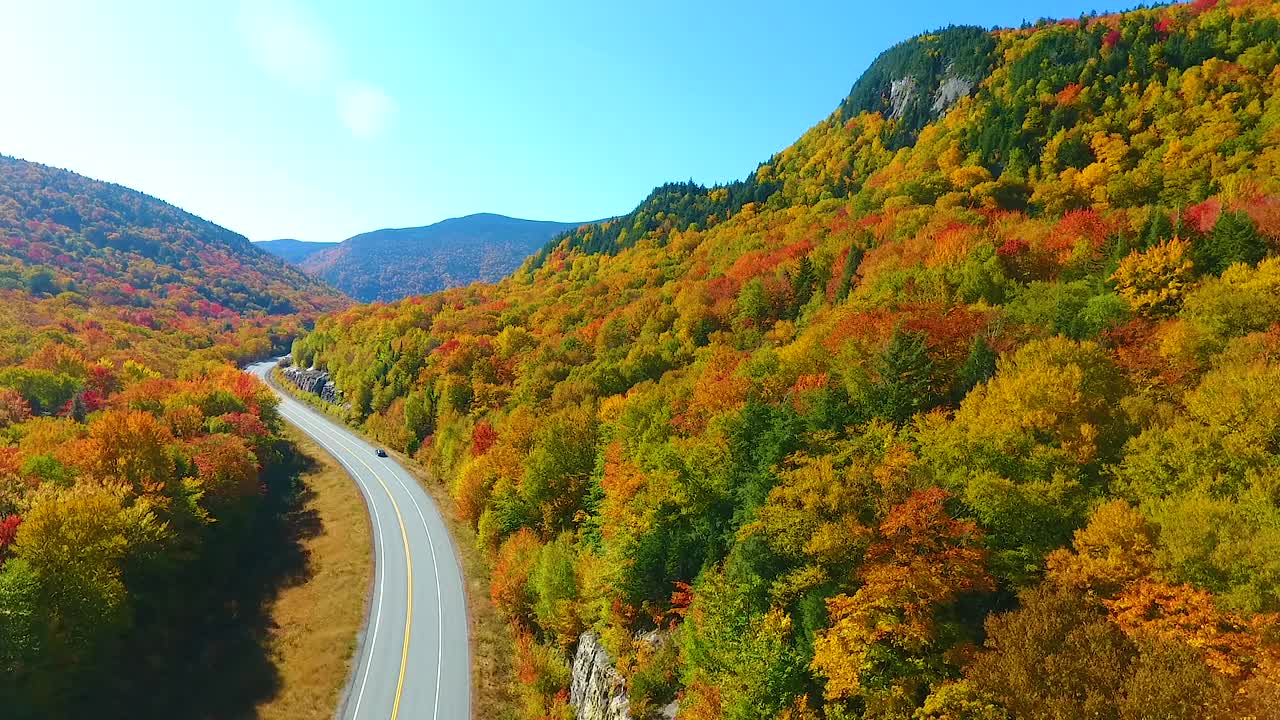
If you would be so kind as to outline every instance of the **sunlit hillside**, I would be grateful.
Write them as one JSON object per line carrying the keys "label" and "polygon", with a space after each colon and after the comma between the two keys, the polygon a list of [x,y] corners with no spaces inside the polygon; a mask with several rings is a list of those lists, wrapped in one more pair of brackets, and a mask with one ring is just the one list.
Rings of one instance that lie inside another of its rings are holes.
{"label": "sunlit hillside", "polygon": [[[568,662],[584,630],[597,633],[625,679],[632,717],[648,717],[677,700],[680,718],[1272,718],[1280,704],[1280,410],[1280,258],[1280,7],[1268,1],[1205,1],[996,31],[950,27],[885,52],[836,111],[741,182],[721,187],[665,185],[627,217],[567,232],[506,281],[330,314],[293,347],[294,362],[329,370],[350,406],[350,418],[386,443],[431,463],[492,555],[492,598],[517,632],[524,718],[568,718]],[[655,645],[639,638],[656,628],[672,639]]]}

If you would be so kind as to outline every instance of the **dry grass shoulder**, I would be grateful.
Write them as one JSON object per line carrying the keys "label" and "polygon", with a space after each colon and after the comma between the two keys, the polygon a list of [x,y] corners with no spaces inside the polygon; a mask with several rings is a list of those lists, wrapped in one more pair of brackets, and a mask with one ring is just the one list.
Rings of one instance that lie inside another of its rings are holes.
{"label": "dry grass shoulder", "polygon": [[264,719],[332,718],[348,675],[363,621],[373,569],[371,531],[365,504],[351,478],[328,453],[290,425],[285,432],[305,461],[301,478],[305,496],[301,510],[315,520],[315,531],[302,541],[310,570],[307,581],[282,589],[269,610],[273,626],[269,643],[272,662],[279,671],[279,686],[273,698],[257,707],[257,717]]}

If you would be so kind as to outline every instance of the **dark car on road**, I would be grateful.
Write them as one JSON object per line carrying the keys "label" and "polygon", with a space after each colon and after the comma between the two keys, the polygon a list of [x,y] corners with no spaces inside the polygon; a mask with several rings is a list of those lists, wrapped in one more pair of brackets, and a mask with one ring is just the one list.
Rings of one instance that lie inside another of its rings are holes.
{"label": "dark car on road", "polygon": [[378,457],[384,457],[384,458],[388,456],[386,450],[379,447],[375,452]]}

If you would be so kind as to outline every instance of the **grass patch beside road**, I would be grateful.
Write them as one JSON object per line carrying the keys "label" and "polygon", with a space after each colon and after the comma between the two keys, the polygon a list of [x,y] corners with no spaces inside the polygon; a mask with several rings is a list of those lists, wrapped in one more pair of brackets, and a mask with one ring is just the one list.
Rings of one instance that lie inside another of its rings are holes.
{"label": "grass patch beside road", "polygon": [[286,426],[286,433],[302,460],[303,503],[299,509],[315,530],[301,541],[308,560],[308,579],[281,590],[267,611],[271,622],[269,649],[272,663],[278,671],[279,685],[274,696],[257,707],[257,717],[263,720],[285,719],[332,718],[349,674],[359,632],[363,623],[373,569],[373,557],[370,526],[365,503],[350,476],[330,455],[293,426]]}

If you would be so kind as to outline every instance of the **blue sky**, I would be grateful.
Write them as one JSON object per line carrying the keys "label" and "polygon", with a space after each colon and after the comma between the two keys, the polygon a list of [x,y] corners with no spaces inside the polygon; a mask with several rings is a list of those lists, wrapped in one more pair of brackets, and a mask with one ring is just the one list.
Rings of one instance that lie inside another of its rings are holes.
{"label": "blue sky", "polygon": [[202,3],[167,0],[15,0],[0,4],[0,65],[6,69],[0,111],[0,152],[61,167],[142,190],[255,239],[338,240],[369,229],[419,225],[483,210],[536,219],[578,221],[624,213],[663,181],[690,179],[710,184],[740,178],[832,111],[878,52],[918,32],[956,22],[989,26],[1123,7],[1050,0],[826,2],[548,0],[544,2],[388,0],[211,0]]}

